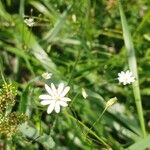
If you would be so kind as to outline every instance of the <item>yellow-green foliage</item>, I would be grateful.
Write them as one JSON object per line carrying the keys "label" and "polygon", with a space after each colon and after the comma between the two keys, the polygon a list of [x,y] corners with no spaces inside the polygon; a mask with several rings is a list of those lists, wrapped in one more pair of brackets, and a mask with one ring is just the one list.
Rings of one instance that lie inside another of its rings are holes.
{"label": "yellow-green foliage", "polygon": [[26,121],[27,118],[25,114],[21,113],[13,112],[9,114],[5,117],[2,117],[0,121],[0,133],[8,137],[9,137],[16,133],[17,130],[19,125]]}
{"label": "yellow-green foliage", "polygon": [[12,108],[15,104],[16,101],[15,98],[17,94],[17,89],[15,85],[14,87],[14,85],[10,83],[10,84],[5,83],[5,84],[2,85],[2,89],[0,91],[0,133],[4,135],[9,137],[15,133],[16,133],[17,130],[19,125],[23,123],[27,119],[26,115],[22,113],[14,112],[6,113],[8,108]]}
{"label": "yellow-green foliage", "polygon": [[10,83],[10,84],[5,83],[5,84],[2,85],[2,88],[0,92],[0,113],[4,113],[7,107],[11,106],[11,107],[15,105],[15,97],[17,94],[17,90],[15,86]]}

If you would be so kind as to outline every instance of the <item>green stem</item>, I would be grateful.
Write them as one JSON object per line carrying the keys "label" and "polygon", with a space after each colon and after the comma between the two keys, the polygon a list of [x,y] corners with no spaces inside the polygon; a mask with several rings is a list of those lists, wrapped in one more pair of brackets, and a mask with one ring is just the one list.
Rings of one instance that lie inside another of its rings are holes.
{"label": "green stem", "polygon": [[88,131],[89,131],[90,134],[94,136],[94,137],[100,141],[100,143],[101,143],[107,147],[109,150],[110,148],[110,146],[102,139],[94,132],[91,130],[90,131],[90,127],[89,129],[85,124],[78,120],[74,117],[65,111],[64,113],[69,117],[80,124],[82,126]]}
{"label": "green stem", "polygon": [[[3,82],[6,84],[6,81],[2,72],[3,68],[2,69],[2,64],[0,64],[0,71]],[[0,61],[0,63],[1,63],[1,62]]]}
{"label": "green stem", "polygon": [[136,107],[137,109],[140,122],[142,133],[143,133],[143,137],[146,137],[146,132],[145,125],[144,116],[143,118],[144,114],[143,116],[143,111],[141,99],[139,86],[137,86],[138,82],[137,84],[138,81],[137,80],[134,84],[133,82],[133,91],[135,99]]}
{"label": "green stem", "polygon": [[89,129],[86,134],[86,137],[88,135],[89,131],[91,131],[94,126],[95,126],[98,121],[99,123],[99,119],[100,120],[107,109],[107,107],[105,107],[103,111],[99,116],[98,118],[92,125]]}
{"label": "green stem", "polygon": [[68,81],[68,85],[69,85],[73,76],[73,74],[75,70],[76,65],[77,65],[80,58],[80,51],[79,49],[77,57],[72,69],[69,80]]}
{"label": "green stem", "polygon": [[25,0],[20,0],[20,4],[19,13],[21,17],[24,17],[24,6]]}

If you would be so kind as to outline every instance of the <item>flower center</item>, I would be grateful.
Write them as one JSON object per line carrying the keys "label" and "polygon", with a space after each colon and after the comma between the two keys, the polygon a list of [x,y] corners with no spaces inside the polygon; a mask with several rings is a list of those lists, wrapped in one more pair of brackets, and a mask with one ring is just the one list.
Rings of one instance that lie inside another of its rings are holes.
{"label": "flower center", "polygon": [[59,98],[61,97],[57,96],[55,97],[56,101],[59,101],[61,99]]}
{"label": "flower center", "polygon": [[129,78],[130,77],[125,77],[125,81],[128,82]]}

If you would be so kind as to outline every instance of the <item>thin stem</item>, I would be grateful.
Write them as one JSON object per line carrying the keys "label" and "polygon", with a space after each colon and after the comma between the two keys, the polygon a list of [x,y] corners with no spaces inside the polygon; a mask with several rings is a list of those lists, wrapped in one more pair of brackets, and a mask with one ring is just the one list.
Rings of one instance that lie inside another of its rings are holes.
{"label": "thin stem", "polygon": [[87,133],[86,132],[86,137],[91,129],[92,131],[92,128],[96,125],[97,121],[98,123],[107,109],[107,107],[105,107],[103,111],[99,116],[98,118],[92,125],[89,129]]}
{"label": "thin stem", "polygon": [[69,117],[75,121],[76,121],[87,130],[88,130],[90,134],[91,134],[96,138],[104,145],[109,149],[110,147],[105,141],[98,136],[95,132],[91,130],[83,123],[77,119],[75,118],[71,115],[65,111],[65,114]]}
{"label": "thin stem", "polygon": [[77,57],[72,69],[69,80],[68,81],[68,86],[70,84],[74,71],[77,64],[80,58],[80,51],[79,49]]}
{"label": "thin stem", "polygon": [[2,72],[2,65],[0,63],[0,71],[3,82],[6,84],[6,81]]}
{"label": "thin stem", "polygon": [[21,17],[24,17],[24,4],[25,0],[20,0],[20,4],[19,13]]}

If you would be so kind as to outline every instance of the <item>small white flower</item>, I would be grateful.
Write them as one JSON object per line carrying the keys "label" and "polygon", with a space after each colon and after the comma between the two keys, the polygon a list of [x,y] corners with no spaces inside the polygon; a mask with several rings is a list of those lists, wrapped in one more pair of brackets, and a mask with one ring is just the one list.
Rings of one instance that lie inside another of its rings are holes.
{"label": "small white flower", "polygon": [[45,80],[46,78],[46,80],[51,78],[52,74],[53,73],[51,73],[45,72],[47,73],[43,73],[42,76]]}
{"label": "small white flower", "polygon": [[126,72],[121,71],[121,73],[118,73],[118,79],[120,83],[123,83],[123,85],[129,84],[134,82],[135,81],[135,77],[133,76],[132,71],[131,73],[128,69]]}
{"label": "small white flower", "polygon": [[88,96],[84,88],[82,88],[82,96],[86,99]]}
{"label": "small white flower", "polygon": [[67,97],[64,96],[69,92],[70,88],[71,87],[67,86],[65,87],[63,83],[61,83],[59,84],[57,90],[54,84],[52,83],[51,82],[51,87],[50,87],[46,84],[45,83],[45,88],[48,93],[49,94],[40,95],[39,97],[41,100],[41,105],[48,105],[47,113],[50,114],[54,109],[56,113],[59,113],[60,111],[60,106],[64,107],[68,106],[67,102],[70,101],[71,101],[71,99]]}
{"label": "small white flower", "polygon": [[24,22],[25,22],[27,26],[32,27],[33,27],[33,26],[35,23],[33,18],[28,18],[30,19],[25,19]]}

